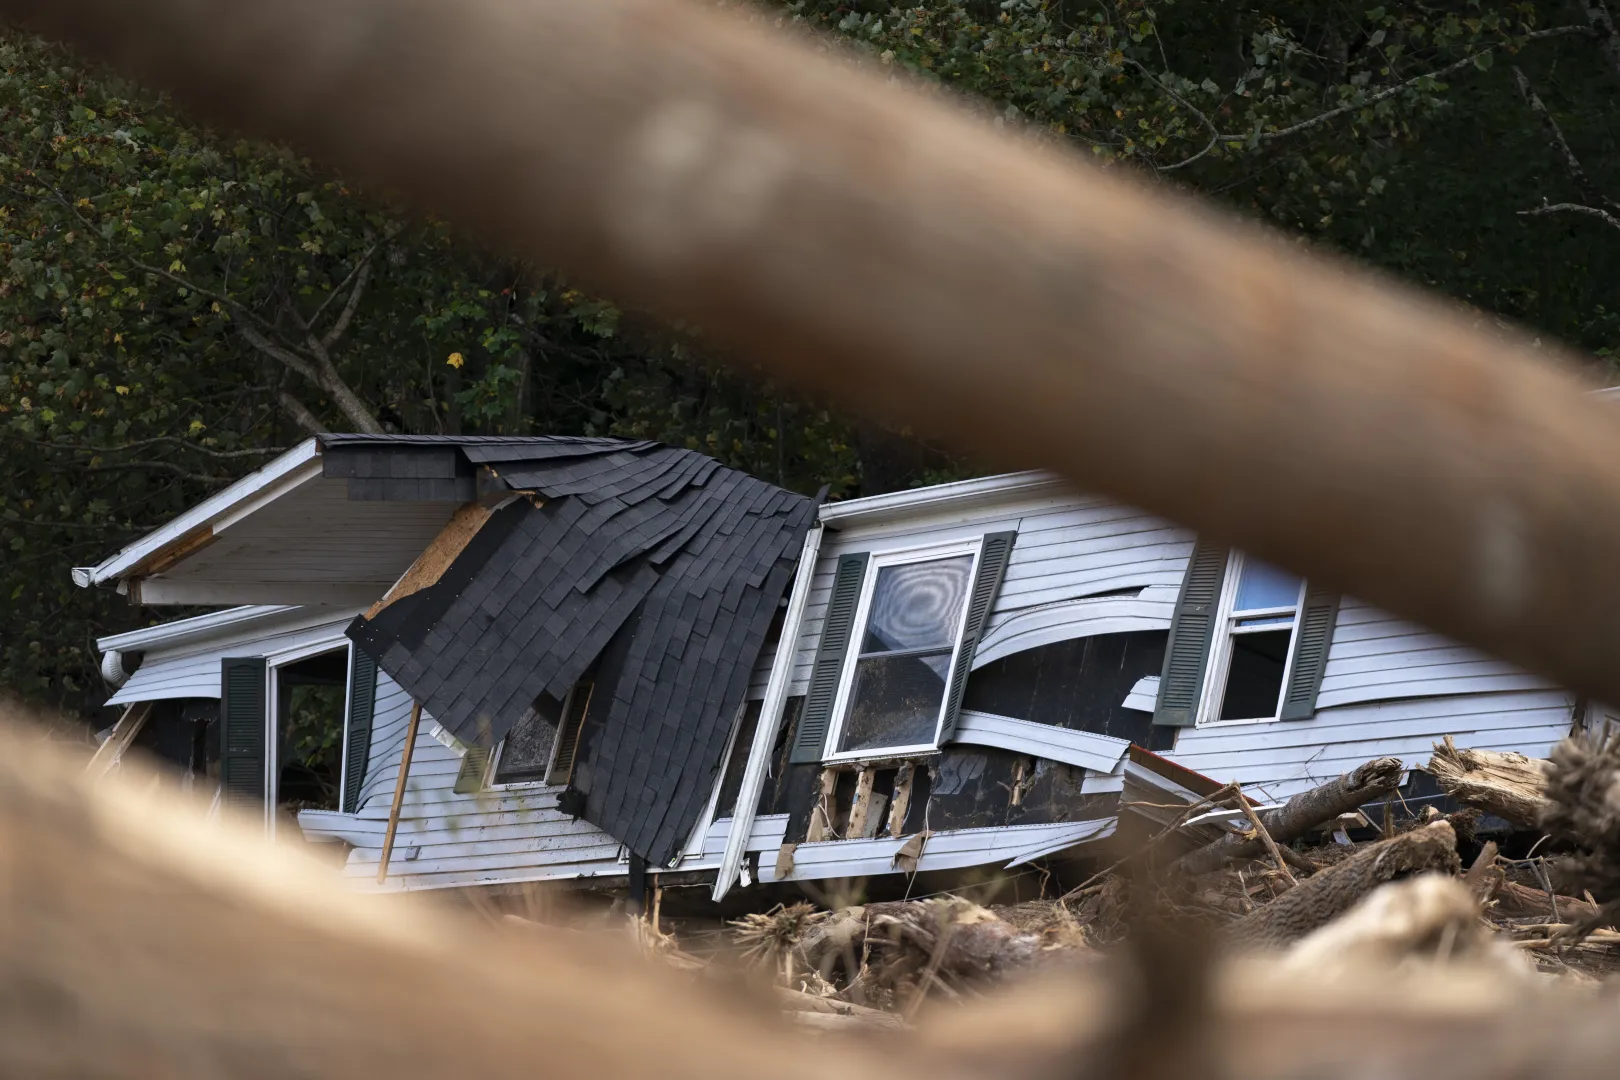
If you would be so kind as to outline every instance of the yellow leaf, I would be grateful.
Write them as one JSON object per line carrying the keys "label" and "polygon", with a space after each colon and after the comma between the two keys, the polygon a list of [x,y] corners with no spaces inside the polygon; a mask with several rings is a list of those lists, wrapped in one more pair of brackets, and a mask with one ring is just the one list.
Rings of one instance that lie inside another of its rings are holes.
{"label": "yellow leaf", "polygon": [[447,364],[458,370],[462,368],[465,362],[463,355],[458,352],[452,352],[447,359]]}
{"label": "yellow leaf", "polygon": [[114,343],[122,343],[123,339],[121,333],[115,333],[113,337]]}
{"label": "yellow leaf", "polygon": [[127,396],[130,392],[130,388],[125,385],[119,385],[115,387],[116,393],[122,396]]}

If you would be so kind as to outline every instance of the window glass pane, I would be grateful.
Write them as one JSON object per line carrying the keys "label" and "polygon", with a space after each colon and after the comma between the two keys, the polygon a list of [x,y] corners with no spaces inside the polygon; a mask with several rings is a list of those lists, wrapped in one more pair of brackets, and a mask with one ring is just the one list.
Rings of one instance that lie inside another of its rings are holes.
{"label": "window glass pane", "polygon": [[1301,584],[1299,577],[1267,563],[1245,556],[1233,608],[1235,612],[1294,606],[1298,600]]}
{"label": "window glass pane", "polygon": [[934,743],[953,652],[946,650],[931,655],[881,656],[858,659],[848,710],[842,727],[838,750],[844,752]]}
{"label": "window glass pane", "polygon": [[543,694],[535,704],[509,732],[501,747],[495,779],[496,783],[537,782],[543,779],[550,757],[560,717],[561,704]]}
{"label": "window glass pane", "polygon": [[1220,720],[1269,719],[1277,715],[1287,657],[1293,633],[1291,628],[1232,635],[1232,649],[1226,688],[1219,716]]}
{"label": "window glass pane", "polygon": [[861,648],[862,654],[932,647],[948,647],[954,644],[965,596],[969,588],[973,556],[962,556],[881,568],[876,582]]}

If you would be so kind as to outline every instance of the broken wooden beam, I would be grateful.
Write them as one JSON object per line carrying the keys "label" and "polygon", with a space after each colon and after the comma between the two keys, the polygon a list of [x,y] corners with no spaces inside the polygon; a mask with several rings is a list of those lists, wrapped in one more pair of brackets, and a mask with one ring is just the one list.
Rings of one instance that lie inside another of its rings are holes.
{"label": "broken wooden beam", "polygon": [[[1400,759],[1385,757],[1367,762],[1327,783],[1300,794],[1260,817],[1276,844],[1287,845],[1315,828],[1395,790],[1403,770]],[[1171,865],[1173,873],[1200,874],[1218,869],[1233,860],[1257,858],[1267,852],[1264,843],[1259,837],[1234,832],[1184,856]]]}
{"label": "broken wooden beam", "polygon": [[1523,828],[1536,828],[1548,803],[1545,792],[1548,762],[1518,753],[1457,748],[1452,736],[1448,735],[1437,744],[1425,769],[1449,796],[1466,805],[1475,807]]}

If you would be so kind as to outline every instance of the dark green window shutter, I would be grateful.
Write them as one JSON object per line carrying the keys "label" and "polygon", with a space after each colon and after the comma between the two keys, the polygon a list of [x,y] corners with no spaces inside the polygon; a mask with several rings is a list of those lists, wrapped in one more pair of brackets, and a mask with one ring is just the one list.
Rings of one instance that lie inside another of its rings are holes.
{"label": "dark green window shutter", "polygon": [[460,769],[453,786],[454,794],[475,794],[482,790],[484,778],[491,754],[490,750],[476,746],[469,746],[464,753]]}
{"label": "dark green window shutter", "polygon": [[222,675],[220,761],[221,789],[226,802],[242,808],[263,808],[265,800],[267,666],[264,658],[222,658]]}
{"label": "dark green window shutter", "polygon": [[1307,719],[1314,715],[1318,693],[1323,679],[1340,601],[1338,592],[1317,588],[1308,584],[1294,641],[1291,672],[1283,698],[1280,720]]}
{"label": "dark green window shutter", "polygon": [[349,712],[346,723],[344,790],[340,808],[345,812],[353,813],[358,811],[368,761],[373,724],[377,681],[377,666],[372,657],[357,645],[351,645]]}
{"label": "dark green window shutter", "polygon": [[1016,530],[989,534],[985,536],[969,603],[962,639],[959,645],[946,701],[940,740],[943,744],[953,737],[961,709],[961,705],[976,649],[1003,581],[1017,535]]}
{"label": "dark green window shutter", "polygon": [[1214,631],[1218,606],[1229,552],[1225,547],[1208,544],[1200,540],[1195,546],[1176,606],[1168,640],[1153,723],[1168,726],[1192,726],[1195,722]]}
{"label": "dark green window shutter", "polygon": [[[833,706],[850,641],[854,618],[870,557],[867,552],[840,556],[807,693],[790,759],[793,764],[816,763],[822,761]],[[779,648],[791,650],[795,643],[783,641]]]}

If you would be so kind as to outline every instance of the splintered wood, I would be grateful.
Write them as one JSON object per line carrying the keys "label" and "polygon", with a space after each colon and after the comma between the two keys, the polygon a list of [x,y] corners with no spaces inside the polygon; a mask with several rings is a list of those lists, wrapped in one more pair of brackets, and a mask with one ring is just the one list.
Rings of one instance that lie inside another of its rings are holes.
{"label": "splintered wood", "polygon": [[1457,748],[1451,735],[1436,747],[1426,769],[1448,794],[1459,801],[1496,815],[1519,826],[1535,828],[1548,804],[1545,793],[1547,762],[1516,753]]}

